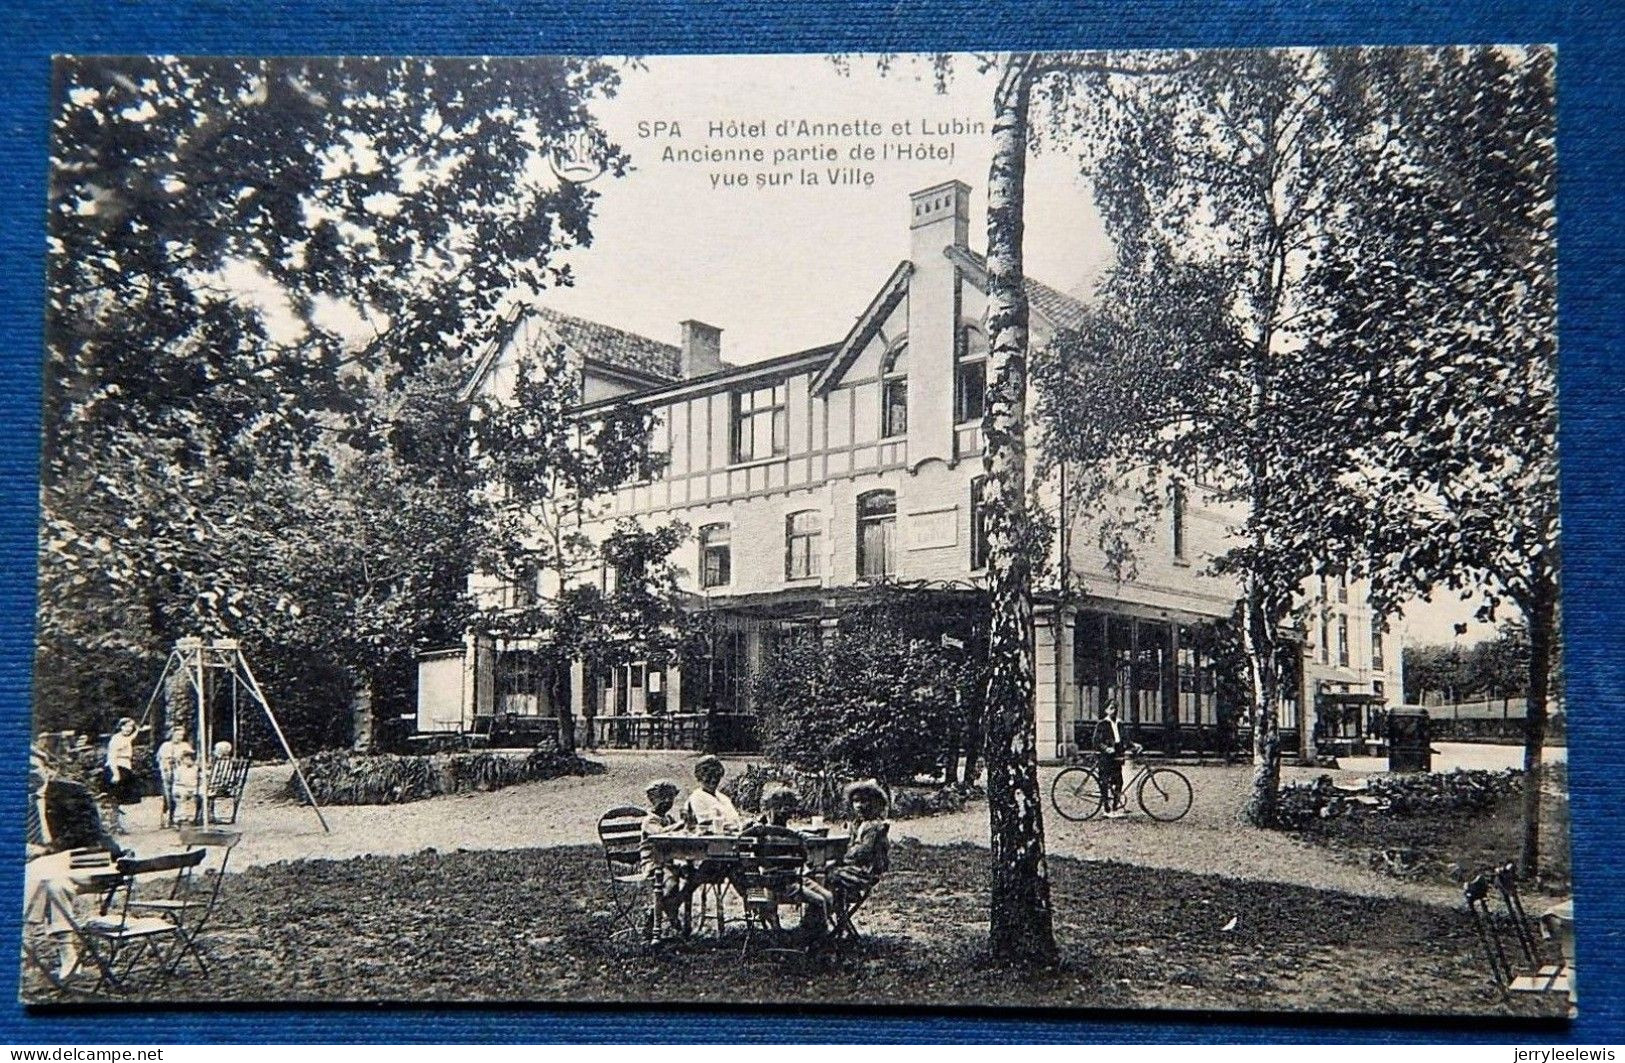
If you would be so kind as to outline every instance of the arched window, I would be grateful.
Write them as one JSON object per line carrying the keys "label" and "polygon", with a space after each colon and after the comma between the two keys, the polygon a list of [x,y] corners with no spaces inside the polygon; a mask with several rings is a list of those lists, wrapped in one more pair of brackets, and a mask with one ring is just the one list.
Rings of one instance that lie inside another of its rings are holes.
{"label": "arched window", "polygon": [[731,580],[731,528],[725,523],[704,525],[699,532],[701,556],[701,584],[704,589],[728,585]]}
{"label": "arched window", "polygon": [[789,580],[815,578],[821,573],[822,516],[818,511],[808,510],[790,514],[786,518],[785,578]]}
{"label": "arched window", "polygon": [[907,345],[905,341],[889,353],[882,364],[881,401],[881,438],[892,438],[906,435],[908,422]]}
{"label": "arched window", "polygon": [[896,574],[896,505],[894,492],[887,490],[876,490],[857,496],[857,566],[859,579],[886,579]]}
{"label": "arched window", "polygon": [[987,347],[985,338],[979,330],[967,325],[961,328],[957,343],[955,383],[955,424],[961,424],[981,420],[985,411],[987,383]]}

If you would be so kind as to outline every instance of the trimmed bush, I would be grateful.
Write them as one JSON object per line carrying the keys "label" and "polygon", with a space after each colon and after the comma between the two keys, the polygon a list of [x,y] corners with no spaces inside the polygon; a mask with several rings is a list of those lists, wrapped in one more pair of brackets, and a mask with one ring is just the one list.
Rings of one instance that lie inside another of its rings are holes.
{"label": "trimmed bush", "polygon": [[[324,805],[371,805],[404,803],[460,792],[497,790],[518,783],[539,781],[570,775],[582,776],[600,774],[606,770],[602,764],[571,754],[539,749],[524,757],[486,751],[427,755],[361,754],[336,749],[300,759],[300,765],[318,802]],[[290,775],[284,791],[289,798],[302,801],[304,796],[296,778]]]}

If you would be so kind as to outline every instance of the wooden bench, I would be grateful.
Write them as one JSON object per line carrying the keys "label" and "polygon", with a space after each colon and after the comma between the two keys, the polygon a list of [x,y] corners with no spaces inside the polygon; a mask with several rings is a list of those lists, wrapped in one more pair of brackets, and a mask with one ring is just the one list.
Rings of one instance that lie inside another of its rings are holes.
{"label": "wooden bench", "polygon": [[[248,758],[236,757],[230,759],[214,761],[210,766],[209,778],[206,790],[207,798],[206,818],[208,822],[235,823],[246,783],[251,762]],[[217,802],[228,799],[231,803],[229,816],[221,819]]]}

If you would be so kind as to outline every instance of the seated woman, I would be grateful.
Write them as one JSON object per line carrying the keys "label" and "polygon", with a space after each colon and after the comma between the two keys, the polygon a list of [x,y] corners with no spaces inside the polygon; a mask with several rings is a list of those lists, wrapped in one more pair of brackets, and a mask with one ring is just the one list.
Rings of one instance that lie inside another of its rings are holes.
{"label": "seated woman", "polygon": [[875,780],[866,780],[849,785],[845,797],[855,813],[850,829],[850,841],[843,859],[828,872],[827,880],[839,911],[847,913],[855,902],[865,896],[889,869],[889,823],[882,818],[889,803],[886,793]]}
{"label": "seated woman", "polygon": [[729,797],[719,792],[718,787],[725,774],[725,767],[719,758],[709,755],[699,759],[694,768],[694,774],[699,786],[689,794],[684,811],[685,823],[712,824],[717,829],[738,829],[742,824],[742,817]]}

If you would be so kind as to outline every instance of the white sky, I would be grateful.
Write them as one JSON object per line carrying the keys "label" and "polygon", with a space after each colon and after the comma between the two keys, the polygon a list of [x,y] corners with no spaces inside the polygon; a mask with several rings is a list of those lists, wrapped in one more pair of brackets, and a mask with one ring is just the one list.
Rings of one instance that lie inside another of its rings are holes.
{"label": "white sky", "polygon": [[[932,141],[954,146],[953,161],[909,161],[866,164],[876,175],[872,187],[712,189],[709,173],[765,167],[659,161],[661,149],[702,147],[710,120],[881,120],[991,120],[991,88],[966,62],[944,95],[936,94],[925,66],[903,60],[883,79],[868,60],[855,59],[846,78],[823,56],[651,57],[646,71],[628,71],[620,96],[595,108],[607,133],[631,155],[635,169],[624,180],[601,179],[593,246],[570,255],[577,287],[546,293],[550,306],[675,344],[680,320],[693,317],[723,328],[723,357],[739,364],[839,340],[898,262],[908,256],[908,194],[956,177],[973,188],[972,245],[982,247],[990,139],[985,133]],[[1067,159],[1047,155],[1032,159],[1028,180],[1029,216],[1045,220],[1028,228],[1028,273],[1063,290],[1083,295],[1111,255],[1087,185]],[[683,139],[637,137],[638,121],[677,121]],[[827,142],[819,138],[789,142],[774,139],[711,141],[726,146],[806,145]],[[834,141],[844,154],[857,140]]]}
{"label": "white sky", "polygon": [[[634,170],[622,180],[602,179],[592,246],[569,254],[577,285],[547,293],[544,300],[555,308],[675,344],[680,320],[693,317],[723,328],[723,357],[740,364],[839,340],[898,261],[908,256],[908,194],[956,177],[972,187],[971,243],[977,250],[985,245],[985,189],[991,141],[985,133],[934,140],[953,144],[953,160],[859,163],[876,174],[872,186],[712,188],[711,172],[766,169],[755,165],[661,162],[664,147],[804,145],[821,141],[710,140],[706,128],[712,120],[775,123],[782,119],[908,121],[989,121],[992,83],[963,60],[945,95],[936,92],[926,66],[903,59],[882,79],[868,60],[854,59],[845,77],[823,56],[651,57],[645,70],[628,71],[619,97],[594,108],[605,131],[631,155]],[[1026,260],[1028,274],[1068,293],[1085,296],[1112,256],[1087,182],[1071,158],[1045,152],[1028,160]],[[1402,634],[1408,643],[1451,643],[1456,622],[1469,623],[1463,646],[1491,636],[1494,628],[1471,620],[1476,605],[1443,592],[1408,608]],[[677,122],[682,138],[638,136],[638,122]],[[843,156],[854,140],[839,141]]]}

